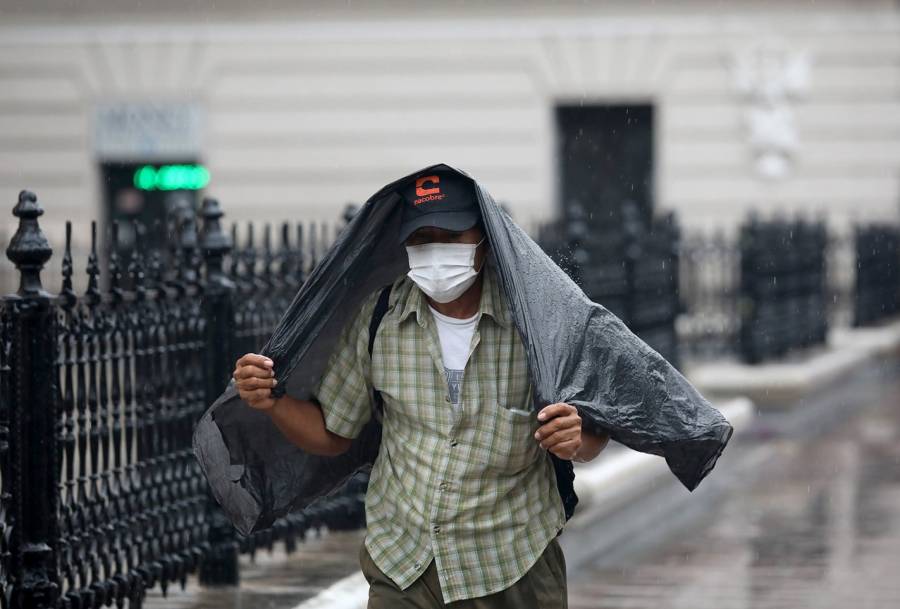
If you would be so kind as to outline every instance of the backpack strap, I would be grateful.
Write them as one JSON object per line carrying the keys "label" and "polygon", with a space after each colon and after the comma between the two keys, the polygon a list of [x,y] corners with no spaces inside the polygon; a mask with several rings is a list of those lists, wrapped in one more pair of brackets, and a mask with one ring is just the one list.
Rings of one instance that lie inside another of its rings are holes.
{"label": "backpack strap", "polygon": [[[388,284],[382,288],[381,292],[375,306],[369,327],[368,352],[371,360],[376,334],[382,320],[388,308],[390,292],[392,288],[392,284]],[[374,390],[373,394],[374,402],[374,413],[375,417],[380,423],[382,419],[383,407],[383,399],[379,390]]]}
{"label": "backpack strap", "polygon": [[559,458],[554,453],[549,453],[555,470],[557,483],[557,489],[563,504],[566,522],[572,517],[579,499],[574,489],[574,470],[572,461]]}

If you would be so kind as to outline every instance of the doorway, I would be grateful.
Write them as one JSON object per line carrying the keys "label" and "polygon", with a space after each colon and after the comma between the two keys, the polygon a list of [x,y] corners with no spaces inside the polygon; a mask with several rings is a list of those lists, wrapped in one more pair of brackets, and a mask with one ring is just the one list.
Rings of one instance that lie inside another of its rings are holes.
{"label": "doorway", "polygon": [[556,109],[556,125],[558,137],[558,151],[559,198],[564,218],[569,218],[574,207],[581,207],[594,222],[611,227],[621,226],[622,209],[631,201],[645,226],[649,225],[653,210],[653,105],[559,105]]}

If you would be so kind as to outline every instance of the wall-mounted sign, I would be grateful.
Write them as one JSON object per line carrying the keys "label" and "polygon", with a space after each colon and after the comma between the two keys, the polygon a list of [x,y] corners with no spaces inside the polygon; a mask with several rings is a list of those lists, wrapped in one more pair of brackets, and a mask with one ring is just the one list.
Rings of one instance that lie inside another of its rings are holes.
{"label": "wall-mounted sign", "polygon": [[98,104],[95,114],[94,143],[95,154],[102,160],[115,160],[120,161],[133,159],[146,160],[201,157],[204,126],[204,114],[199,105],[192,103],[170,102],[116,102]]}
{"label": "wall-mounted sign", "polygon": [[187,164],[176,164],[159,166],[149,165],[144,165],[135,170],[133,180],[134,186],[141,190],[199,190],[205,188],[209,182],[210,176],[209,171],[201,165]]}

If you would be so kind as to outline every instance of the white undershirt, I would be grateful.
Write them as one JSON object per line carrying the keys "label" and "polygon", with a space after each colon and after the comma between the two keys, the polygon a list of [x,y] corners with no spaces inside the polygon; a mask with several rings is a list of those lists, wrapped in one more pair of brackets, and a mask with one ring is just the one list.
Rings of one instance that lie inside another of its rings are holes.
{"label": "white undershirt", "polygon": [[429,305],[435,320],[441,345],[442,358],[449,390],[451,401],[457,407],[459,403],[462,377],[467,361],[470,344],[477,323],[478,313],[466,319],[455,318],[442,314]]}

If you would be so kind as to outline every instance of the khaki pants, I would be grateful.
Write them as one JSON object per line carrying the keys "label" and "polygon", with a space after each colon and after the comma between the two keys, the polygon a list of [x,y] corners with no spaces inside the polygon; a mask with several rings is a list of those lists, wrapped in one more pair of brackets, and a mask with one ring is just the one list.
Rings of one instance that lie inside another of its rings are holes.
{"label": "khaki pants", "polygon": [[359,552],[359,560],[362,571],[370,586],[367,609],[435,609],[439,608],[460,609],[567,609],[567,588],[565,559],[558,541],[555,536],[540,557],[528,572],[507,589],[479,597],[459,600],[448,604],[443,602],[435,563],[433,558],[424,573],[406,590],[402,590],[375,565],[363,542]]}

